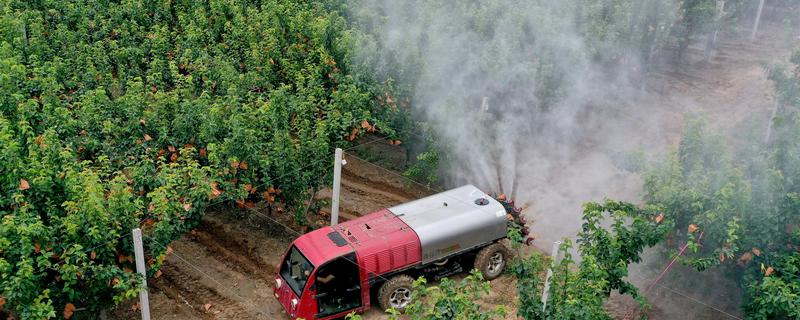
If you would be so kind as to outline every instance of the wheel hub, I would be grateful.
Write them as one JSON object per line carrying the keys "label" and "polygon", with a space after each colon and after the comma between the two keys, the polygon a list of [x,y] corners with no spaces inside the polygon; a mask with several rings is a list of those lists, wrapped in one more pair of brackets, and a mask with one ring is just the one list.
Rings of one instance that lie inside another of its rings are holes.
{"label": "wheel hub", "polygon": [[501,272],[504,265],[504,258],[502,252],[496,252],[490,256],[487,270],[489,274],[489,276],[493,276],[497,275]]}
{"label": "wheel hub", "polygon": [[401,287],[394,290],[390,296],[390,305],[394,308],[400,309],[406,307],[411,301],[411,289]]}

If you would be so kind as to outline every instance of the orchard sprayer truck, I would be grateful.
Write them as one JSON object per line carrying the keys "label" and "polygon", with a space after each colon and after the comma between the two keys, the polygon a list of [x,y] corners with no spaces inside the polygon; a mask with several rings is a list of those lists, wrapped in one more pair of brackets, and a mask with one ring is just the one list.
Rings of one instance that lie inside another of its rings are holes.
{"label": "orchard sprayer truck", "polygon": [[286,252],[278,268],[274,286],[274,295],[291,319],[328,319],[339,318],[351,312],[363,312],[376,303],[384,310],[392,308],[402,312],[413,299],[412,284],[414,278],[422,276],[434,279],[450,276],[472,268],[479,270],[487,281],[499,277],[508,263],[509,253],[502,241],[506,237],[509,225],[524,222],[511,202],[499,201],[470,184],[403,204],[377,211],[340,224],[321,228],[305,234],[294,240]]}

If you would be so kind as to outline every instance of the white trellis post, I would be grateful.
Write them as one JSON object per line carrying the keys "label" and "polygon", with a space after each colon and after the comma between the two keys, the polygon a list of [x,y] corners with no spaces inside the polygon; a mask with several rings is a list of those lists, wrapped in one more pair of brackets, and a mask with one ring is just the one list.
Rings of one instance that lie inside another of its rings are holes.
{"label": "white trellis post", "polygon": [[558,259],[558,251],[560,246],[562,242],[560,241],[555,241],[553,244],[552,252],[551,256],[553,260],[551,266],[548,270],[546,275],[544,288],[543,291],[542,296],[543,314],[546,310],[547,303],[550,286],[550,281],[553,274],[553,270],[555,266]]}
{"label": "white trellis post", "polygon": [[144,256],[141,229],[137,228],[132,230],[133,242],[134,242],[135,260],[137,272],[142,276],[143,283],[140,289],[140,303],[142,318],[142,320],[150,320],[149,300],[148,296],[147,279]]}
{"label": "white trellis post", "polygon": [[336,148],[335,152],[334,173],[331,200],[331,225],[335,225],[338,224],[339,206],[341,182],[341,169],[343,164],[346,163],[343,159],[343,150],[340,148]]}
{"label": "white trellis post", "polygon": [[757,14],[755,19],[751,34],[751,41],[755,41],[755,39],[759,26],[762,13],[765,0],[760,0],[759,5],[757,10]]}

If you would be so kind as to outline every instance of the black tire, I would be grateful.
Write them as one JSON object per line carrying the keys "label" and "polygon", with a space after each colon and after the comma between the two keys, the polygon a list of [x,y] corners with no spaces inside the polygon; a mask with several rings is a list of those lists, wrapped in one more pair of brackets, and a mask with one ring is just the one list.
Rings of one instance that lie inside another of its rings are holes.
{"label": "black tire", "polygon": [[402,313],[411,301],[413,292],[412,289],[413,280],[410,276],[404,275],[396,275],[384,283],[380,288],[378,292],[378,302],[383,311],[393,308]]}
{"label": "black tire", "polygon": [[504,245],[500,243],[494,243],[481,249],[478,253],[475,258],[474,268],[480,271],[485,280],[493,280],[501,275],[506,265],[509,258],[509,254],[508,251]]}

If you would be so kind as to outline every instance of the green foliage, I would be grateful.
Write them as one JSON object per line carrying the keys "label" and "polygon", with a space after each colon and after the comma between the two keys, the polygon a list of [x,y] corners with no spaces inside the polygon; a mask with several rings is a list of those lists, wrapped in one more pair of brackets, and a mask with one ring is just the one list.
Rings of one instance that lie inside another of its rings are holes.
{"label": "green foliage", "polygon": [[458,282],[445,277],[436,285],[428,285],[426,279],[421,277],[414,281],[413,287],[415,298],[411,304],[406,308],[406,315],[413,320],[433,320],[456,319],[466,320],[470,319],[487,320],[505,316],[505,311],[502,306],[498,306],[493,309],[487,310],[476,302],[485,295],[489,293],[490,285],[488,281],[484,281],[482,275],[476,270],[472,270],[469,275]]}
{"label": "green foliage", "polygon": [[712,25],[716,10],[716,0],[681,0],[678,15],[680,17],[672,32],[678,43],[676,58],[679,63],[682,62],[683,57],[691,41],[693,36],[706,33]]}
{"label": "green foliage", "polygon": [[669,217],[676,221],[676,228],[672,235],[673,239],[694,243],[699,231],[690,232],[690,226],[698,226],[703,233],[703,249],[693,245],[688,255],[689,263],[701,270],[734,257],[737,252],[757,246],[759,239],[740,239],[739,232],[742,224],[754,226],[758,225],[767,228],[774,227],[766,223],[761,212],[755,211],[751,202],[753,191],[750,184],[746,180],[742,169],[733,166],[730,154],[725,150],[722,138],[718,136],[708,135],[702,122],[695,119],[687,123],[678,151],[648,170],[644,177],[645,200],[650,203],[663,205],[666,209]]}
{"label": "green foliage", "polygon": [[309,191],[326,181],[332,147],[344,146],[370,128],[377,128],[383,135],[396,136],[393,126],[404,123],[407,115],[378,98],[392,95],[392,83],[376,83],[369,74],[355,74],[350,65],[352,45],[357,32],[344,20],[340,1],[275,1],[216,0],[204,1],[44,1],[0,1],[0,258],[0,296],[7,301],[5,308],[25,319],[41,319],[59,316],[69,302],[89,316],[135,294],[139,280],[133,270],[130,230],[141,226],[147,239],[150,272],[155,272],[163,261],[167,244],[195,225],[208,204],[231,201],[244,208],[258,201],[280,201],[291,207],[300,204]]}
{"label": "green foliage", "polygon": [[[760,265],[760,268],[751,268],[743,278],[748,285],[745,289],[748,296],[752,299],[745,306],[745,311],[750,319],[776,319],[784,317],[791,319],[800,318],[800,252],[783,254],[771,254],[765,257],[766,262]],[[772,273],[767,276],[761,276],[767,272],[767,268],[772,268]]]}
{"label": "green foliage", "polygon": [[[441,151],[443,147],[440,140],[436,139],[434,133],[430,130],[424,130],[422,135],[425,137],[425,147],[424,151],[418,154],[415,160],[403,173],[404,176],[410,178],[411,180],[423,183],[429,187],[437,185],[441,183],[440,172],[439,167],[441,163],[446,162],[450,159],[441,159],[445,154]],[[424,124],[418,124],[420,128],[428,127]]]}
{"label": "green foliage", "polygon": [[[604,303],[612,291],[630,295],[645,305],[644,298],[639,295],[638,289],[623,279],[628,275],[628,266],[641,260],[640,255],[643,250],[658,243],[672,227],[671,221],[664,219],[657,207],[639,208],[629,203],[608,200],[603,204],[591,202],[584,204],[583,223],[582,229],[578,236],[578,248],[582,261],[578,265],[572,257],[572,243],[568,240],[563,243],[559,249],[559,256],[564,256],[558,263],[552,266],[553,272],[546,311],[542,311],[541,294],[544,284],[541,278],[545,268],[542,257],[537,253],[514,262],[511,267],[511,272],[518,278],[517,289],[520,301],[518,311],[518,315],[526,319],[611,319],[604,309]],[[611,219],[610,227],[602,226],[607,217]]]}
{"label": "green foliage", "polygon": [[[406,317],[413,320],[469,320],[473,319],[482,320],[495,319],[504,317],[507,311],[500,305],[488,311],[476,302],[490,292],[490,285],[488,281],[484,281],[479,271],[473,270],[459,282],[444,277],[437,285],[429,285],[423,276],[413,282],[413,300],[405,309]],[[400,320],[400,314],[397,310],[389,309],[389,320]],[[353,312],[344,317],[348,320],[362,320],[361,316]]]}
{"label": "green foliage", "polygon": [[[718,266],[726,268],[745,290],[744,309],[750,319],[797,318],[800,277],[797,270],[797,251],[800,246],[800,176],[800,115],[793,106],[800,105],[796,97],[798,73],[787,73],[784,69],[773,68],[769,76],[776,84],[780,106],[771,127],[772,135],[765,145],[762,140],[743,147],[734,158],[723,139],[710,133],[700,121],[692,120],[687,125],[679,147],[669,158],[650,167],[645,176],[645,201],[662,206],[669,217],[674,217],[676,224],[670,236],[673,240],[691,243],[690,250],[683,261],[700,270]],[[703,232],[702,247],[695,245],[699,232]]]}

